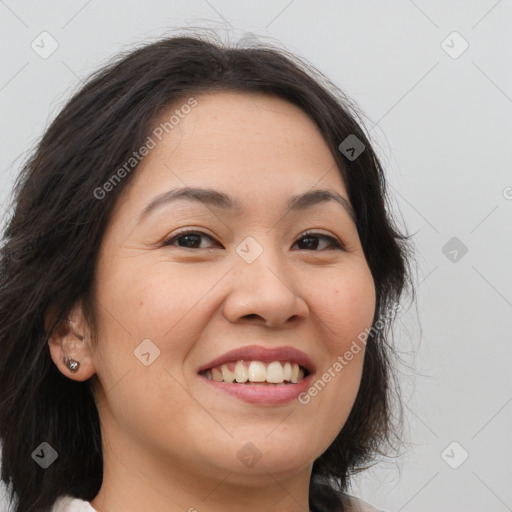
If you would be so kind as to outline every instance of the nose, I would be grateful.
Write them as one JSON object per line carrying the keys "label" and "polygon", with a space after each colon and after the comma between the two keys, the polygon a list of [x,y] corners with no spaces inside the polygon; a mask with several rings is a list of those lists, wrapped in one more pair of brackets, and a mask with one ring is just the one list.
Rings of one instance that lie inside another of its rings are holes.
{"label": "nose", "polygon": [[268,248],[253,262],[249,263],[235,255],[234,267],[231,273],[231,286],[229,295],[224,304],[223,315],[232,323],[248,322],[261,324],[270,327],[279,327],[308,317],[309,309],[304,299],[300,296],[298,282],[294,277],[291,269],[282,262],[274,251]]}

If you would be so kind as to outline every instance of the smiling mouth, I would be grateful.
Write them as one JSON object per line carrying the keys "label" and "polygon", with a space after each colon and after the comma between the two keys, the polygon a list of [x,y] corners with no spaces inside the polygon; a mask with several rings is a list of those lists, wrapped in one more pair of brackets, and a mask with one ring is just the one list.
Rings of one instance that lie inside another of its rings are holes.
{"label": "smiling mouth", "polygon": [[264,385],[271,386],[296,384],[300,382],[309,375],[309,371],[304,367],[295,362],[287,361],[274,361],[266,363],[261,361],[238,360],[207,369],[198,373],[211,381],[237,384]]}

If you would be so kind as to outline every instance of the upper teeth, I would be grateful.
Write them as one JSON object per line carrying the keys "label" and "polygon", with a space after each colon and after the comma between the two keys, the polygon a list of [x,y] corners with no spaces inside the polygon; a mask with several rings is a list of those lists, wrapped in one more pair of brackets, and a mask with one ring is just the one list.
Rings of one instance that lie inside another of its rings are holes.
{"label": "upper teeth", "polygon": [[233,363],[227,364],[223,364],[219,367],[215,367],[205,373],[206,377],[219,382],[224,381],[230,383],[236,381],[237,383],[254,382],[283,383],[285,381],[290,381],[295,384],[304,378],[304,370],[297,363],[274,361],[266,364],[260,361],[253,361],[249,362],[240,360],[233,367]]}

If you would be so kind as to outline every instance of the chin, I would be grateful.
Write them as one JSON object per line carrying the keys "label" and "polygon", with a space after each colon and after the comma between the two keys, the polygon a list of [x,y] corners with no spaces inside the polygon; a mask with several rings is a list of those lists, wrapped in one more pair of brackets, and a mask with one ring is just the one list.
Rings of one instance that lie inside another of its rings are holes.
{"label": "chin", "polygon": [[[222,458],[217,452],[211,459],[212,463],[218,467],[221,460],[222,469],[236,473],[254,475],[260,474],[264,478],[268,478],[269,473],[274,474],[295,474],[310,465],[321,454],[322,449],[318,447],[318,441],[304,432],[291,436],[288,428],[268,434],[272,429],[266,430],[263,436],[259,430],[258,435],[251,436],[246,434],[242,437],[237,436],[229,441],[229,446],[224,445]],[[226,457],[226,453],[231,453],[232,457]]]}

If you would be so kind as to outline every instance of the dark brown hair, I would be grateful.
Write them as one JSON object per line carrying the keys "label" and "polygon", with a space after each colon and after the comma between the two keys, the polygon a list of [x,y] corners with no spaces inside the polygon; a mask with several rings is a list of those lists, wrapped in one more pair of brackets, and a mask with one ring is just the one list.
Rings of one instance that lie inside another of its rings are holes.
{"label": "dark brown hair", "polygon": [[[332,83],[309,64],[282,49],[268,45],[244,48],[220,43],[202,35],[188,36],[179,35],[147,44],[120,57],[93,75],[62,109],[28,159],[15,183],[11,216],[6,227],[0,257],[0,432],[3,454],[1,477],[8,485],[15,512],[48,511],[59,496],[66,494],[91,501],[100,489],[102,478],[102,449],[99,419],[89,380],[80,383],[63,376],[49,356],[48,335],[80,300],[90,323],[94,327],[94,298],[92,286],[99,247],[115,202],[136,171],[136,167],[100,200],[95,193],[145,142],[162,110],[179,99],[219,90],[271,93],[300,107],[317,124],[336,161],[355,212],[358,233],[376,288],[375,323],[399,300],[407,286],[409,275],[408,238],[399,232],[389,211],[383,169],[360,123],[361,117],[353,103]],[[347,490],[351,473],[358,471],[392,446],[402,421],[392,421],[397,388],[393,383],[395,351],[389,341],[389,328],[372,330],[367,340],[361,385],[348,420],[329,448],[314,462],[310,487],[310,507],[317,512],[343,508],[341,494]],[[32,452],[44,440],[58,451],[58,459],[45,470],[32,460]],[[366,146],[358,158],[347,158],[338,147],[351,134]],[[51,307],[55,314],[54,325],[45,328],[45,315]]]}

